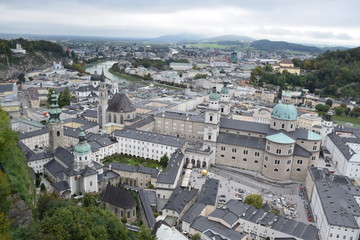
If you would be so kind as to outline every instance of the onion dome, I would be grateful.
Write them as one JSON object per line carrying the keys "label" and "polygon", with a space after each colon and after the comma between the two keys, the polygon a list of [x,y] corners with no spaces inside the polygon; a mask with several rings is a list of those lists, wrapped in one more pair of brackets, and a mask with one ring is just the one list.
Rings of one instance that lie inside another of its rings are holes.
{"label": "onion dome", "polygon": [[228,82],[224,82],[223,85],[223,86],[220,92],[222,93],[220,94],[229,94],[229,90],[227,86],[228,84]]}
{"label": "onion dome", "polygon": [[82,129],[81,128],[79,135],[79,140],[78,144],[75,145],[74,150],[74,154],[82,155],[87,154],[91,152],[91,147],[89,143],[85,140],[86,135],[84,130]]}
{"label": "onion dome", "polygon": [[209,100],[212,101],[219,101],[220,97],[217,93],[216,88],[217,87],[213,87],[212,92],[209,96]]}

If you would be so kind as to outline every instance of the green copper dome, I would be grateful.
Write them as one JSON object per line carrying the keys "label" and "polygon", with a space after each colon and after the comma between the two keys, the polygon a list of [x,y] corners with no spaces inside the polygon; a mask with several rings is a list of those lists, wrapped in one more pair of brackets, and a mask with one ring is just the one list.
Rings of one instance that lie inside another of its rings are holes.
{"label": "green copper dome", "polygon": [[279,103],[274,108],[272,112],[271,117],[282,120],[297,120],[297,110],[295,106],[293,105],[291,105]]}
{"label": "green copper dome", "polygon": [[221,94],[229,94],[229,90],[227,86],[228,83],[226,82],[224,82],[224,84],[221,90]]}
{"label": "green copper dome", "polygon": [[78,154],[82,155],[83,154],[87,154],[91,152],[91,148],[90,143],[89,145],[85,139],[85,135],[86,137],[85,131],[81,129],[80,133],[79,134],[79,143],[75,145],[74,150],[74,154]]}
{"label": "green copper dome", "polygon": [[209,100],[212,101],[219,101],[220,97],[217,93],[216,91],[216,87],[213,87],[212,93],[209,95]]}

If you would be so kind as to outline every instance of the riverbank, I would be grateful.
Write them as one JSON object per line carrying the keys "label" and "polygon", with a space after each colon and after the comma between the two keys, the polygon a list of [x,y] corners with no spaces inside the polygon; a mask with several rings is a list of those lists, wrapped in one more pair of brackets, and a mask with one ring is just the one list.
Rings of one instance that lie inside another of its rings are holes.
{"label": "riverbank", "polygon": [[117,76],[125,79],[130,81],[134,81],[144,85],[148,85],[152,83],[156,87],[160,87],[169,89],[177,91],[181,91],[184,90],[184,89],[176,87],[163,84],[157,83],[156,83],[153,81],[149,81],[143,80],[139,78],[132,76],[126,74],[120,73],[116,71],[111,68],[108,71],[113,74]]}

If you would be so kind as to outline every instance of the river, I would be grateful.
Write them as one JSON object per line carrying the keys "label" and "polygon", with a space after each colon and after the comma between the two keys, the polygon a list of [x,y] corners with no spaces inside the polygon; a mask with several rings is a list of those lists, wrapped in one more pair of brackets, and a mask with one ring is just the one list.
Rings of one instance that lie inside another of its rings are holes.
{"label": "river", "polygon": [[86,71],[94,75],[95,71],[99,74],[101,74],[102,70],[103,68],[104,70],[104,75],[108,78],[114,81],[116,81],[120,83],[128,83],[129,81],[120,77],[117,76],[109,72],[109,70],[113,64],[117,62],[118,61],[114,61],[108,60],[109,61],[99,62],[91,66],[87,68],[86,67]]}

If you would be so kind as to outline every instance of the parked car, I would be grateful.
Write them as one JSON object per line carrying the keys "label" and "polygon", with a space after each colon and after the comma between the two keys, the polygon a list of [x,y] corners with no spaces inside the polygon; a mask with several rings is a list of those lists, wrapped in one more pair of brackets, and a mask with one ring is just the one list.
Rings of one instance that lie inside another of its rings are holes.
{"label": "parked car", "polygon": [[331,164],[327,163],[329,164],[324,165],[327,167],[331,167]]}

